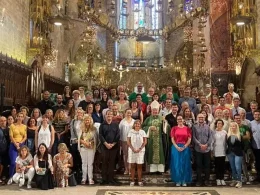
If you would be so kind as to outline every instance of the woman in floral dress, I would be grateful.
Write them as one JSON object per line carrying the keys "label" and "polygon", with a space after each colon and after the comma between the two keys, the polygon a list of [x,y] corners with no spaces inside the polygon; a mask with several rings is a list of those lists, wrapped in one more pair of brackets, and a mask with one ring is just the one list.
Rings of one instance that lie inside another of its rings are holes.
{"label": "woman in floral dress", "polygon": [[54,171],[54,175],[57,185],[57,187],[67,187],[68,185],[68,179],[71,169],[69,169],[73,167],[73,159],[71,154],[69,152],[68,154],[68,149],[65,143],[60,143],[58,147],[58,154],[55,155],[53,161]]}

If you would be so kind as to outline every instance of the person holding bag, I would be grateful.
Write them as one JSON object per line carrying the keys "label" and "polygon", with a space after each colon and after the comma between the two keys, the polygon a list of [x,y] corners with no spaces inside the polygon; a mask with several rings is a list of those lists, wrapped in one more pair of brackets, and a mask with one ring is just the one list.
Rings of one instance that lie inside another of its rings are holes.
{"label": "person holding bag", "polygon": [[83,170],[82,180],[81,184],[86,184],[87,176],[88,173],[88,180],[90,185],[94,185],[93,176],[93,165],[96,149],[99,143],[98,135],[98,131],[97,130],[94,126],[92,117],[90,115],[86,115],[83,120],[83,122],[81,125],[81,130],[78,135],[80,138],[78,142],[78,146],[79,148],[82,161],[82,172]]}
{"label": "person holding bag", "polygon": [[54,156],[53,160],[54,174],[55,180],[57,184],[57,187],[66,187],[70,184],[68,183],[71,171],[71,167],[73,167],[73,160],[72,156],[68,151],[68,149],[65,143],[60,143],[58,146],[58,151],[59,153]]}
{"label": "person holding bag", "polygon": [[42,142],[39,146],[37,153],[34,157],[34,163],[36,172],[36,176],[35,179],[37,188],[41,189],[42,190],[54,189],[53,172],[52,158],[50,154],[48,153],[48,149],[46,145],[43,143]]}
{"label": "person holding bag", "polygon": [[19,154],[17,158],[16,159],[16,172],[13,176],[12,178],[14,182],[19,184],[19,187],[21,187],[24,185],[25,181],[25,179],[28,179],[27,186],[28,189],[32,188],[31,187],[31,182],[33,178],[35,173],[33,159],[30,153],[30,151],[28,147],[26,146],[22,146],[19,151]]}

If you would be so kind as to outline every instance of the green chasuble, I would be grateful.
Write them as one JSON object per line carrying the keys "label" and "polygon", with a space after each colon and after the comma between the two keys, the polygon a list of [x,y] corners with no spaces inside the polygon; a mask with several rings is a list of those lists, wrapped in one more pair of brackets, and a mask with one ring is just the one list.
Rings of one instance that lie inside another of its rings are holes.
{"label": "green chasuble", "polygon": [[[178,94],[177,93],[173,93],[173,102],[174,100],[177,104],[179,100]],[[166,94],[164,94],[160,97],[160,101],[163,102],[166,100]]]}
{"label": "green chasuble", "polygon": [[[148,140],[146,152],[147,154],[147,158],[148,164],[161,164],[165,165],[165,161],[169,158],[168,157],[169,152],[167,148],[169,144],[168,143],[169,139],[167,139],[169,132],[169,127],[167,127],[166,135],[163,131],[163,117],[159,116],[149,116],[144,122],[142,125],[143,130],[149,135]],[[156,129],[155,131],[149,130],[149,126],[150,127],[155,125]]]}
{"label": "green chasuble", "polygon": [[[146,104],[147,106],[148,104],[148,98],[146,93],[143,93],[141,94],[142,98],[142,102]],[[129,98],[129,102],[134,101],[132,100],[136,100],[136,96],[137,94],[138,93],[134,92],[130,94],[128,100]]]}

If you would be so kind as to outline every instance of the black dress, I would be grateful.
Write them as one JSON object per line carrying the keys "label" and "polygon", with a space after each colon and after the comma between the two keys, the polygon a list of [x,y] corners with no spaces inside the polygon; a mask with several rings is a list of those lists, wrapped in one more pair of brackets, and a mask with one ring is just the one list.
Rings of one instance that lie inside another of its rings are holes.
{"label": "black dress", "polygon": [[47,169],[45,175],[37,175],[36,173],[35,177],[36,176],[35,180],[36,178],[36,182],[37,188],[38,188],[42,190],[54,189],[54,182],[53,175],[51,173],[50,169],[48,167],[49,165],[47,160],[47,162],[45,161],[41,161],[39,160],[38,162],[39,168],[43,168],[47,167]]}

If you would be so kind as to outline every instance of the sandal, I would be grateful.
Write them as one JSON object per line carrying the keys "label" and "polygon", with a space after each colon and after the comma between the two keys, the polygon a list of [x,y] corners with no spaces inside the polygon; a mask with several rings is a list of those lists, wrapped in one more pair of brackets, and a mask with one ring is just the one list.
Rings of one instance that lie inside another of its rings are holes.
{"label": "sandal", "polygon": [[82,185],[85,185],[86,183],[85,179],[84,181],[83,179],[81,182]]}
{"label": "sandal", "polygon": [[135,182],[130,182],[130,186],[134,186],[135,184]]}

